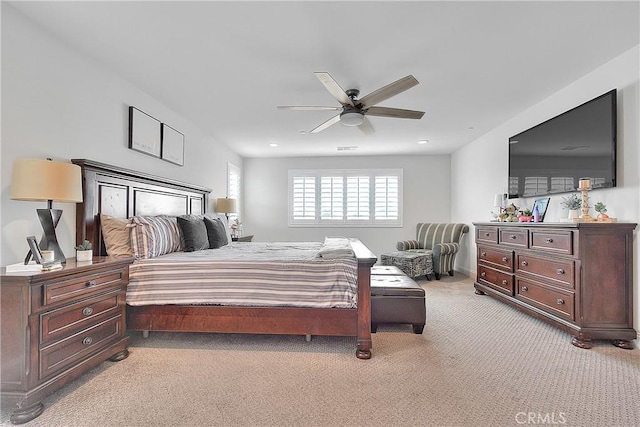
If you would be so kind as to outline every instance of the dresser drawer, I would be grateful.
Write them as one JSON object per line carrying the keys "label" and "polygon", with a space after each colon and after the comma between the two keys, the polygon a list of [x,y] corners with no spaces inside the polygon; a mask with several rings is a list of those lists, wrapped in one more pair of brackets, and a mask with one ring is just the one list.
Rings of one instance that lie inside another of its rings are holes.
{"label": "dresser drawer", "polygon": [[572,231],[545,231],[531,230],[531,249],[538,249],[547,252],[560,253],[569,255],[573,255],[573,248]]}
{"label": "dresser drawer", "polygon": [[487,243],[498,244],[498,227],[476,227],[476,243]]}
{"label": "dresser drawer", "polygon": [[482,265],[478,265],[477,278],[477,282],[488,286],[502,293],[512,296],[514,295],[514,280],[513,275],[487,267]]}
{"label": "dresser drawer", "polygon": [[517,274],[524,274],[550,280],[553,284],[573,289],[575,288],[575,274],[574,261],[570,260],[544,258],[527,254],[523,254],[515,253],[516,261],[515,265]]}
{"label": "dresser drawer", "polygon": [[491,267],[503,270],[509,272],[513,272],[513,251],[480,245],[477,247],[477,258],[479,263],[490,265]]}
{"label": "dresser drawer", "polygon": [[83,358],[90,355],[101,347],[108,345],[110,341],[118,340],[122,333],[121,327],[122,321],[122,316],[119,315],[96,324],[71,336],[56,342],[49,346],[40,349],[40,380],[77,363]]}
{"label": "dresser drawer", "polygon": [[110,293],[78,302],[46,313],[41,315],[41,332],[40,340],[41,346],[55,340],[59,340],[67,337],[78,331],[85,329],[91,325],[113,316],[117,315],[124,306],[124,298],[119,290]]}
{"label": "dresser drawer", "polygon": [[66,280],[57,281],[52,283],[45,283],[44,288],[43,306],[69,300],[84,298],[91,293],[108,290],[109,288],[122,286],[126,284],[127,280],[127,267],[123,268],[115,269],[92,274],[78,274]]}
{"label": "dresser drawer", "polygon": [[572,292],[550,287],[530,281],[516,278],[516,298],[528,303],[556,316],[573,321],[575,320],[575,294]]}
{"label": "dresser drawer", "polygon": [[521,230],[517,230],[512,228],[506,229],[499,229],[499,243],[502,245],[509,245],[526,248],[528,247],[529,240],[528,239],[529,235],[526,229]]}

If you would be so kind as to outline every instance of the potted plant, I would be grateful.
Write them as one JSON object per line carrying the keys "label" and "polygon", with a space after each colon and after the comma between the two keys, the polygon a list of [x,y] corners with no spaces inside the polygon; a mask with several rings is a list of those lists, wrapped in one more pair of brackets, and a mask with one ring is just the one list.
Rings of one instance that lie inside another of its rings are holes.
{"label": "potted plant", "polygon": [[519,222],[531,222],[532,220],[533,214],[532,210],[531,210],[527,208],[521,210],[519,217],[518,215]]}
{"label": "potted plant", "polygon": [[582,205],[582,201],[580,197],[575,193],[569,195],[562,198],[561,205],[569,210],[569,218],[571,219],[579,217],[578,211]]}
{"label": "potted plant", "polygon": [[91,261],[93,256],[92,245],[90,241],[84,240],[81,244],[75,247],[76,251],[76,261]]}
{"label": "potted plant", "polygon": [[607,210],[606,205],[602,202],[597,202],[594,206],[595,211],[598,212],[597,219],[606,219],[610,217],[607,213],[606,215]]}

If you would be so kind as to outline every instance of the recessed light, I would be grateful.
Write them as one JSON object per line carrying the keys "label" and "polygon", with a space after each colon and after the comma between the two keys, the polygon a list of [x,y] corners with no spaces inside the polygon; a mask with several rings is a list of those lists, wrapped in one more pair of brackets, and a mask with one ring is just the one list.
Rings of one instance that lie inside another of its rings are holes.
{"label": "recessed light", "polygon": [[420,140],[419,139],[418,144],[426,144],[430,141],[425,139],[424,140]]}
{"label": "recessed light", "polygon": [[269,146],[272,147],[278,147],[278,144],[276,143],[270,143]]}

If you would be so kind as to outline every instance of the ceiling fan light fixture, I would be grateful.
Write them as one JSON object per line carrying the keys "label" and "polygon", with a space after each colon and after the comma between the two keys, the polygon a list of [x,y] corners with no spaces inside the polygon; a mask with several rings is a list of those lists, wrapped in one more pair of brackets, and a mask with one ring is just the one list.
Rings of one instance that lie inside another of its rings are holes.
{"label": "ceiling fan light fixture", "polygon": [[343,112],[340,116],[340,120],[343,125],[348,126],[358,126],[362,124],[364,119],[364,114],[358,112],[349,111]]}

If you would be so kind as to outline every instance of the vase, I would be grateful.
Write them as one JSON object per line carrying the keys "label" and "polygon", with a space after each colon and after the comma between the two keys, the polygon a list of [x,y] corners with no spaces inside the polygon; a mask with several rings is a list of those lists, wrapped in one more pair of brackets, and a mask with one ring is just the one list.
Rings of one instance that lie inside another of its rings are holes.
{"label": "vase", "polygon": [[92,250],[77,250],[76,253],[76,261],[81,262],[90,261],[92,260],[93,252]]}
{"label": "vase", "polygon": [[579,218],[579,210],[577,209],[570,209],[568,213],[568,218],[572,220],[575,219]]}

